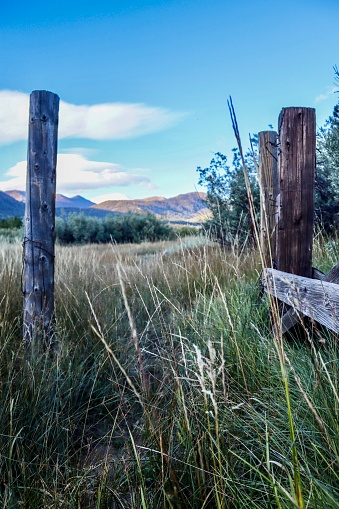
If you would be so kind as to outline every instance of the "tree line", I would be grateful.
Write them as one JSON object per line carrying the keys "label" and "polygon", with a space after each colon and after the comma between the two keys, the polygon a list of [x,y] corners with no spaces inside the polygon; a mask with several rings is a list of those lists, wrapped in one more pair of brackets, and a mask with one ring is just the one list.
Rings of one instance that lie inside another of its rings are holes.
{"label": "tree line", "polygon": [[[131,213],[111,215],[110,214],[103,218],[99,218],[87,216],[83,213],[70,213],[56,219],[55,227],[56,239],[60,244],[85,243],[105,243],[109,242],[122,243],[139,243],[145,241],[171,240],[177,237],[177,232],[170,226],[150,213],[144,214]],[[22,218],[16,217],[12,217],[0,220],[0,230],[2,230],[2,236],[7,236],[11,234],[18,238],[23,236],[23,222]],[[192,234],[192,229],[186,227],[179,231],[179,236],[183,235]]]}

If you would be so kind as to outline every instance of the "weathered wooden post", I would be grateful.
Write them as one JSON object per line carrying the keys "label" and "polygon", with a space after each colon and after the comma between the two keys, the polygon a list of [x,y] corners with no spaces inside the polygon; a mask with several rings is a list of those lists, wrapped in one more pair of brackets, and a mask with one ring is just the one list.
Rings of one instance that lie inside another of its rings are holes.
{"label": "weathered wooden post", "polygon": [[57,137],[58,125],[59,98],[56,94],[46,91],[32,91],[30,98],[28,156],[26,192],[26,202],[24,226],[24,256],[23,279],[24,312],[23,325],[23,337],[28,347],[37,339],[51,341],[54,301],[55,203],[56,181]]}
{"label": "weathered wooden post", "polygon": [[[315,110],[310,108],[284,108],[279,116],[279,142],[278,159],[279,193],[278,201],[279,211],[277,237],[277,259],[278,271],[274,268],[264,268],[262,281],[265,292],[274,296],[287,306],[287,311],[281,303],[281,333],[285,333],[305,316],[325,326],[336,333],[339,333],[339,262],[326,275],[316,269],[312,269],[312,245],[314,206],[314,184],[316,133]],[[280,330],[275,322],[274,328],[278,335]]]}
{"label": "weathered wooden post", "polygon": [[278,134],[274,131],[263,131],[258,133],[259,153],[259,173],[260,195],[260,214],[261,218],[260,241],[261,250],[265,263],[265,267],[272,266],[272,262],[276,260],[276,236],[277,216],[278,212],[277,207],[278,185],[277,146]]}
{"label": "weathered wooden post", "polygon": [[307,277],[312,277],[312,249],[314,205],[314,187],[316,151],[316,128],[315,109],[311,108],[292,107],[283,108],[279,117],[279,139],[278,162],[279,186],[280,197],[277,198],[280,203],[279,211],[277,237],[277,268],[282,271]]}

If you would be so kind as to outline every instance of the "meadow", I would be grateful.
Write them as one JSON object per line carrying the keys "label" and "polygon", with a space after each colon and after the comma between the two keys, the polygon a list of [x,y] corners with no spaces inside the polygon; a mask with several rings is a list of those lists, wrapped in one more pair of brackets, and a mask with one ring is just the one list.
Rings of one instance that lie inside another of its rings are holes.
{"label": "meadow", "polygon": [[[171,241],[125,245],[108,244],[57,246],[55,284],[55,343],[52,349],[42,350],[37,344],[27,353],[22,340],[22,297],[21,293],[22,249],[20,242],[7,238],[0,241],[0,502],[1,508],[54,509],[106,508],[161,509],[305,508],[324,509],[339,507],[339,423],[338,342],[335,334],[309,323],[287,337],[271,332],[277,305],[261,292],[260,280],[261,266],[259,254],[253,249],[236,247],[226,250],[202,237],[189,237]],[[325,272],[339,260],[339,242],[317,235],[314,247],[314,265]]]}

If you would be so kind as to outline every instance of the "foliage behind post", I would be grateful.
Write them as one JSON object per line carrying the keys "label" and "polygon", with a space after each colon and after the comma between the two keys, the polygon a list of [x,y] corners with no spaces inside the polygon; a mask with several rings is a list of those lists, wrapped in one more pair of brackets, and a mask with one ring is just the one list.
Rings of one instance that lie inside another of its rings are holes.
{"label": "foliage behind post", "polygon": [[[339,224],[339,102],[335,106],[332,114],[326,122],[324,127],[320,128],[317,135],[317,161],[315,181],[315,221],[328,233],[332,233],[338,230]],[[339,70],[335,67],[336,80],[339,85]]]}
{"label": "foliage behind post", "polygon": [[[211,161],[209,167],[205,168],[198,167],[199,179],[198,184],[207,187],[207,205],[210,209],[212,214],[212,218],[203,224],[205,228],[211,236],[217,240],[223,245],[227,246],[239,242],[244,243],[250,236],[251,230],[247,191],[245,181],[241,158],[238,150],[233,148],[233,157],[232,166],[227,165],[227,156],[217,152]],[[256,172],[256,165],[251,152],[248,152],[245,157],[255,208],[258,212],[259,204],[259,190]],[[252,141],[255,148],[258,145],[256,136]]]}

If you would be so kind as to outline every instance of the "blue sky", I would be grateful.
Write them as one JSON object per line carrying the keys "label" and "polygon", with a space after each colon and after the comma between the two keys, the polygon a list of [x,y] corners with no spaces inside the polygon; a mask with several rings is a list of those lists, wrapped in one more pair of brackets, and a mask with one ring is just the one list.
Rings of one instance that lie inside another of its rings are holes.
{"label": "blue sky", "polygon": [[57,93],[61,98],[57,182],[57,191],[70,196],[80,194],[96,201],[117,197],[140,198],[156,195],[168,197],[198,189],[196,166],[207,166],[216,151],[230,155],[235,142],[227,107],[227,97],[232,96],[242,137],[246,146],[248,134],[268,129],[271,123],[276,130],[280,108],[291,106],[316,107],[318,126],[322,126],[339,98],[335,93],[333,66],[339,64],[339,41],[338,34],[339,0],[287,0],[283,2],[231,0],[129,0],[84,2],[70,0],[54,2],[17,0],[2,5],[0,22],[0,190],[24,189],[29,95],[32,90],[45,89]]}

